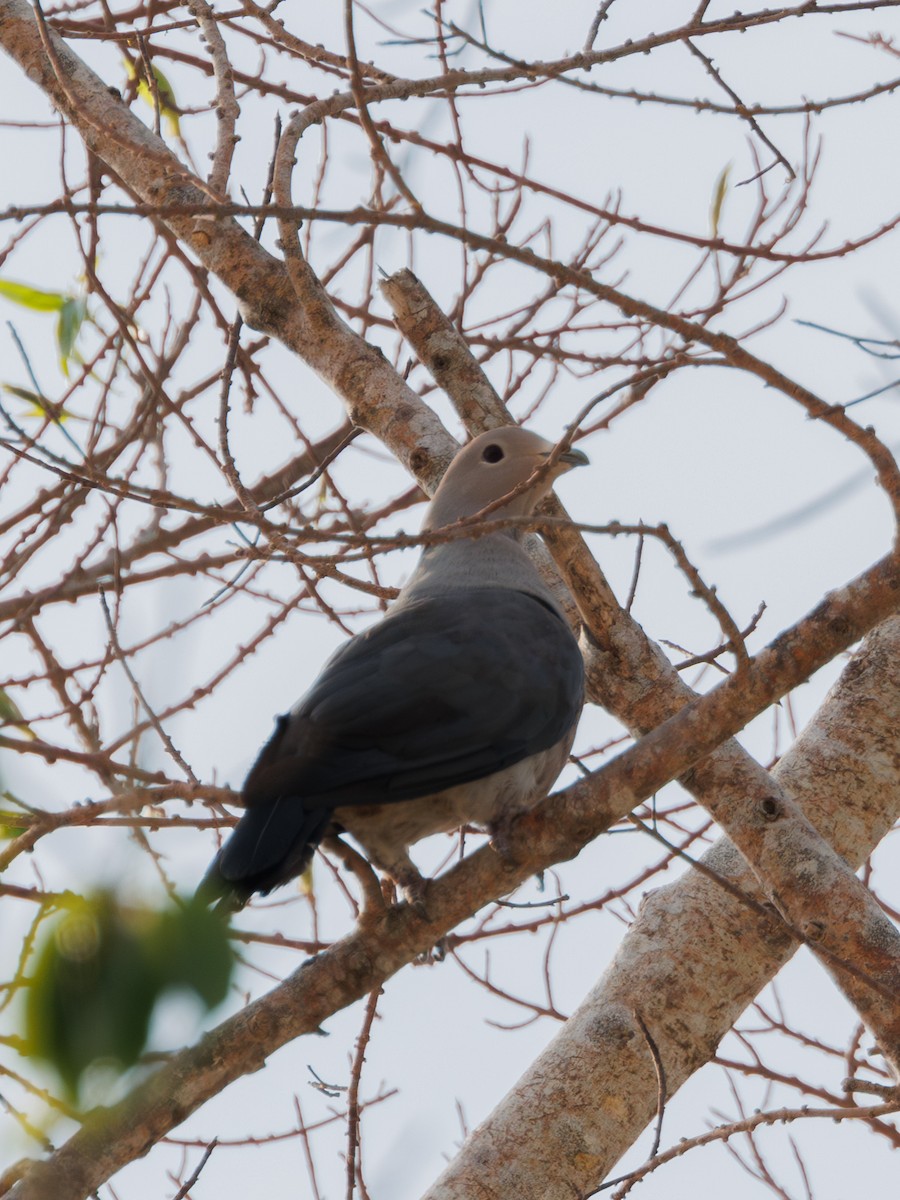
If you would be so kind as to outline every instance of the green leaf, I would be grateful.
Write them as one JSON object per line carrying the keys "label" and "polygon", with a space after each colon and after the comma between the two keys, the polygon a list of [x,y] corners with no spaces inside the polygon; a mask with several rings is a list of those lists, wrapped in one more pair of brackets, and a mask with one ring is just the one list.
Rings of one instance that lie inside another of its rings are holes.
{"label": "green leaf", "polygon": [[0,689],[0,720],[7,722],[18,723],[24,723],[24,719],[23,715],[16,704],[4,689]]}
{"label": "green leaf", "polygon": [[[0,839],[6,839],[11,840],[26,832],[28,826],[21,826],[17,823],[21,818],[21,814],[7,809],[5,810],[0,810]],[[14,799],[7,795],[6,799]]]}
{"label": "green leaf", "polygon": [[33,310],[46,312],[62,310],[67,302],[68,298],[60,293],[43,291],[24,284],[0,280],[0,295],[22,306]]}
{"label": "green leaf", "polygon": [[309,865],[306,869],[298,878],[298,887],[302,895],[306,897],[312,897],[315,893],[315,885],[313,867],[313,861]]}
{"label": "green leaf", "polygon": [[30,406],[22,416],[32,418],[41,418],[48,417],[59,425],[68,420],[71,415],[62,406],[55,404],[40,394],[24,388],[5,383],[0,386],[4,392],[28,403]]}
{"label": "green leaf", "polygon": [[152,1012],[159,990],[136,928],[125,918],[110,894],[105,892],[74,901],[43,943],[26,997],[25,1036],[28,1053],[51,1063],[56,1068],[70,1097],[76,1101],[82,1076],[95,1061],[109,1061],[123,1068],[134,1064],[144,1048]]}
{"label": "green leaf", "polygon": [[181,906],[174,907],[163,913],[153,935],[150,948],[156,959],[159,976],[166,986],[188,988],[194,991],[210,1010],[226,998],[234,964],[234,955],[226,923],[202,901],[192,897]]}
{"label": "green leaf", "polygon": [[84,298],[68,297],[61,309],[57,324],[57,343],[59,351],[60,366],[65,376],[68,377],[68,361],[73,354],[75,342],[87,311],[87,304]]}
{"label": "green leaf", "polygon": [[718,237],[720,221],[728,188],[728,183],[732,164],[728,163],[718,177],[714,188],[710,211],[711,232],[714,238]]}
{"label": "green leaf", "polygon": [[28,389],[22,388],[18,386],[4,383],[2,386],[3,391],[17,398],[32,404],[38,407],[42,407],[45,399],[41,395]]}
{"label": "green leaf", "polygon": [[323,514],[327,512],[329,492],[329,483],[326,475],[324,472],[320,478],[318,487],[316,490],[316,502],[315,519],[320,518]]}
{"label": "green leaf", "polygon": [[[0,280],[0,295],[18,304],[36,311],[59,313],[56,334],[60,366],[64,375],[68,378],[68,363],[75,353],[75,343],[87,312],[87,303],[84,297],[44,291],[24,284]],[[39,398],[36,402],[38,409],[42,407]],[[26,396],[15,392],[25,398],[33,398],[33,394]],[[47,412],[56,419],[61,419],[55,414]]]}
{"label": "green leaf", "polygon": [[[173,87],[163,73],[155,64],[151,64],[159,103],[160,116],[165,120],[169,133],[176,137],[181,137],[180,120],[179,121],[180,110]],[[140,73],[130,59],[124,56],[123,60],[129,78],[137,81],[137,95],[154,110],[156,106],[153,90],[146,79],[143,66]]]}
{"label": "green leaf", "polygon": [[35,735],[16,704],[4,689],[0,688],[0,724],[11,724],[20,729],[28,738],[33,739]]}
{"label": "green leaf", "polygon": [[161,997],[174,986],[192,988],[209,1009],[225,999],[235,961],[224,920],[194,899],[159,910],[121,907],[111,893],[103,891],[92,896],[75,898],[45,937],[38,953],[26,999],[25,1026],[26,1052],[51,1064],[57,1071],[71,1100],[77,1102],[85,1074],[99,1061],[125,1070],[137,1063],[146,1046],[152,1014]]}

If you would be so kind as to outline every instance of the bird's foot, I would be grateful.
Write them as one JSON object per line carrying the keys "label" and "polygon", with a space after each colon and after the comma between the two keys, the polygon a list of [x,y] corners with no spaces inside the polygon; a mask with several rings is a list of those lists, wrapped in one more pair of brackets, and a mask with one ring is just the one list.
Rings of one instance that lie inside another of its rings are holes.
{"label": "bird's foot", "polygon": [[402,891],[405,901],[417,914],[422,919],[427,921],[429,916],[426,904],[426,897],[429,881],[421,875],[411,862],[407,865],[403,864],[391,869],[390,873],[392,878]]}
{"label": "bird's foot", "polygon": [[345,867],[357,878],[362,894],[362,919],[368,919],[383,912],[390,900],[384,893],[383,885],[374,870],[362,855],[337,836],[330,836],[323,839],[322,847],[340,859]]}
{"label": "bird's foot", "polygon": [[490,823],[487,828],[491,839],[491,847],[498,855],[508,863],[515,864],[519,862],[520,856],[515,852],[513,844],[513,825],[518,813],[506,815],[496,821]]}

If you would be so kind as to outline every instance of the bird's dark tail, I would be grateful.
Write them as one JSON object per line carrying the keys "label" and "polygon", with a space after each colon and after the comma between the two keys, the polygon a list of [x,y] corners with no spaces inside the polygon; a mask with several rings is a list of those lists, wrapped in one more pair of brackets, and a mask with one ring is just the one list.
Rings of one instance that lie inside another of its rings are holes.
{"label": "bird's dark tail", "polygon": [[331,808],[307,807],[298,796],[284,796],[273,802],[248,808],[208,869],[196,892],[206,902],[228,911],[238,911],[256,891],[264,894],[304,872],[326,831],[331,817]]}

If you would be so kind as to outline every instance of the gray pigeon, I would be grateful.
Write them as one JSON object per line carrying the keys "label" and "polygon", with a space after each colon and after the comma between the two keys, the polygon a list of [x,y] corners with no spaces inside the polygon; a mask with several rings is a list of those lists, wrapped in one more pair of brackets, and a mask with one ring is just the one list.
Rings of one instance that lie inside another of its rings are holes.
{"label": "gray pigeon", "polygon": [[[255,891],[265,894],[304,871],[323,837],[344,831],[352,835],[376,866],[391,876],[411,901],[420,904],[426,884],[409,857],[408,847],[425,836],[473,823],[496,832],[514,815],[530,808],[547,794],[568,756],[583,702],[583,669],[580,651],[559,606],[539,576],[512,527],[484,535],[458,538],[426,547],[415,570],[384,619],[344,644],[330,659],[312,688],[277,725],[245,781],[242,798],[246,811],[206,873],[200,893],[228,908],[240,908]],[[436,531],[515,493],[485,518],[529,515],[560,474],[589,460],[580,450],[568,450],[547,466],[554,445],[526,429],[510,426],[479,435],[454,457],[425,516],[423,531]],[[532,486],[517,490],[544,466]]]}

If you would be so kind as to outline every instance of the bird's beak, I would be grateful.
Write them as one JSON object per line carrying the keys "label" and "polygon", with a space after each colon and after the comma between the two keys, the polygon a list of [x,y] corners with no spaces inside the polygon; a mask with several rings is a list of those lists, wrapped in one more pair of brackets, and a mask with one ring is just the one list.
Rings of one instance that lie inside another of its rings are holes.
{"label": "bird's beak", "polygon": [[570,448],[560,455],[558,461],[570,468],[583,465],[589,465],[589,459],[583,451],[575,448]]}

